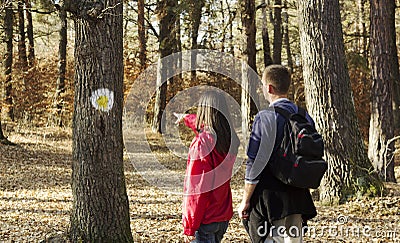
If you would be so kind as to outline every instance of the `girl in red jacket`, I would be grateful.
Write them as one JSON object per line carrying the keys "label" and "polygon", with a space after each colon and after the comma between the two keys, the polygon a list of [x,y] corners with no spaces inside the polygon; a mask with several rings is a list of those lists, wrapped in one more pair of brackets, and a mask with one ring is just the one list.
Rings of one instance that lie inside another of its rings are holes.
{"label": "girl in red jacket", "polygon": [[214,91],[207,91],[200,99],[197,111],[197,115],[193,114],[180,116],[179,114],[175,114],[178,118],[179,123],[182,119],[187,127],[192,129],[196,135],[191,144],[189,149],[184,186],[183,211],[183,222],[185,242],[208,242],[212,243],[221,241],[227,229],[229,220],[233,217],[232,198],[230,186],[230,181],[239,143],[239,139],[233,128],[228,110],[226,101],[222,93]]}

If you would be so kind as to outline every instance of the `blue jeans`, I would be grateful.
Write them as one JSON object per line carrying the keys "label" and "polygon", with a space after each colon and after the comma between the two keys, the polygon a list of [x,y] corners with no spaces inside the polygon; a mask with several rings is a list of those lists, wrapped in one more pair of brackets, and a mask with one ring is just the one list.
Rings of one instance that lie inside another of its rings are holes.
{"label": "blue jeans", "polygon": [[229,221],[225,221],[223,222],[217,222],[209,224],[201,224],[199,229],[195,232],[195,235],[196,239],[191,243],[217,243],[221,242],[222,238],[228,227],[228,225]]}

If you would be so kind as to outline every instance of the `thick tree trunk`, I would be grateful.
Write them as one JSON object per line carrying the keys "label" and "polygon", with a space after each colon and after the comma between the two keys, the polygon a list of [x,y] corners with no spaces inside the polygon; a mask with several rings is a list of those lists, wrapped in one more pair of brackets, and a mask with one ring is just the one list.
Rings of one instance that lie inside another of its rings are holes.
{"label": "thick tree trunk", "polygon": [[274,29],[273,50],[273,60],[275,64],[281,64],[282,46],[282,14],[281,16],[282,10],[282,0],[275,0],[274,16],[274,20],[273,25],[274,23]]}
{"label": "thick tree trunk", "polygon": [[371,116],[369,134],[369,140],[368,155],[375,169],[383,180],[395,182],[396,180],[394,172],[394,159],[392,153],[387,154],[385,150],[394,151],[394,146],[393,142],[389,147],[386,146],[388,141],[394,136],[393,127],[393,118],[392,97],[393,83],[399,79],[399,75],[398,66],[393,65],[393,61],[397,60],[397,56],[395,36],[395,3],[391,0],[370,0],[371,14],[371,39],[371,72],[372,76],[371,103]]}
{"label": "thick tree trunk", "polygon": [[381,182],[372,174],[373,168],[367,156],[357,121],[347,68],[346,64],[338,0],[329,1],[325,0],[299,0],[301,50],[303,62],[303,70],[307,108],[316,122],[317,129],[321,132],[325,141],[325,158],[329,165],[329,169],[323,179],[320,189],[320,198],[323,203],[330,204],[342,202],[349,196],[360,194],[378,194],[382,188]]}
{"label": "thick tree trunk", "polygon": [[27,28],[28,48],[28,63],[29,67],[33,67],[35,64],[35,59],[34,42],[33,25],[31,9],[31,0],[25,0],[26,12],[25,10],[27,22]]}
{"label": "thick tree trunk", "polygon": [[19,61],[18,65],[24,73],[27,69],[28,64],[26,52],[26,39],[25,30],[24,1],[22,0],[18,0],[18,29],[19,33],[18,46],[18,55]]}
{"label": "thick tree trunk", "polygon": [[256,58],[256,44],[255,5],[255,0],[246,0],[241,2],[242,14],[242,20],[244,41],[242,57],[242,91],[241,96],[242,122],[242,131],[244,135],[248,134],[250,127],[250,123],[252,118],[257,112],[257,108],[256,103],[258,102],[256,90],[256,85],[253,83],[257,81],[256,73],[257,75]]}
{"label": "thick tree trunk", "polygon": [[130,226],[129,205],[126,190],[123,163],[122,115],[123,101],[123,6],[121,0],[110,0],[98,5],[86,5],[84,1],[79,3],[64,1],[66,9],[74,14],[75,28],[75,95],[73,122],[73,148],[72,181],[73,204],[70,222],[70,237],[72,242],[133,242]]}
{"label": "thick tree trunk", "polygon": [[12,5],[12,1],[9,1],[8,5],[5,7],[4,26],[5,36],[6,50],[4,58],[4,74],[5,78],[4,87],[4,93],[7,116],[14,122],[14,116],[13,93],[12,77],[13,55],[13,28],[14,18]]}
{"label": "thick tree trunk", "polygon": [[58,77],[56,87],[55,101],[56,117],[57,124],[62,127],[62,111],[64,104],[64,100],[63,102],[62,96],[65,91],[66,64],[67,52],[67,12],[63,9],[59,9],[59,18],[61,23],[61,27],[59,33],[59,45],[58,56],[59,54]]}
{"label": "thick tree trunk", "polygon": [[173,51],[176,45],[176,27],[175,29],[176,20],[175,9],[177,4],[177,0],[163,0],[158,3],[157,9],[160,23],[159,46],[159,53],[160,59],[158,65],[157,88],[155,100],[153,121],[152,122],[152,131],[155,132],[162,133],[165,129],[165,122],[162,121],[163,113],[166,106],[167,92],[167,82],[166,78],[168,73],[168,69],[172,68],[173,64],[171,63],[166,63],[163,58],[173,53]]}
{"label": "thick tree trunk", "polygon": [[141,70],[144,70],[146,67],[147,58],[146,53],[146,34],[145,25],[144,0],[138,0],[138,26],[139,46],[139,58],[140,62]]}
{"label": "thick tree trunk", "polygon": [[273,59],[272,61],[270,46],[269,35],[267,25],[267,15],[266,10],[267,6],[266,5],[265,0],[261,0],[261,5],[263,5],[262,10],[262,33],[263,49],[263,53],[264,65],[265,67],[269,65],[273,64]]}

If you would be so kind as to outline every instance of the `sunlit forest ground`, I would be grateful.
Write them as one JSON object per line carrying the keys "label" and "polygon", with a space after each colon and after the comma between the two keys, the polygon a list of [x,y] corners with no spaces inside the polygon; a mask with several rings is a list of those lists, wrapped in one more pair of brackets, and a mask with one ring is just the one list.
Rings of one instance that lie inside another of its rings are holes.
{"label": "sunlit forest ground", "polygon": [[[72,133],[70,129],[50,128],[29,128],[16,126],[12,127],[6,125],[6,132],[10,140],[18,145],[14,146],[0,145],[0,242],[63,242],[69,223],[69,213],[72,203],[72,197],[70,185]],[[343,205],[331,207],[323,206],[316,202],[318,209],[318,216],[309,222],[310,231],[305,238],[305,242],[400,242],[400,186],[396,184],[387,184],[387,193],[381,197],[373,198],[355,198]],[[129,200],[132,232],[135,242],[182,242],[181,213],[181,196],[176,194],[169,194],[148,183],[136,171],[133,165],[126,158],[125,169]],[[161,146],[153,146],[161,143],[159,135],[149,135],[148,141],[154,150],[165,163],[175,162],[174,169],[183,173],[186,161],[182,159],[178,160]],[[250,242],[236,212],[224,237],[224,242]],[[232,178],[232,185],[235,209],[238,204],[242,195],[243,179],[243,168]],[[400,169],[399,161],[397,161],[396,174],[399,182]]]}

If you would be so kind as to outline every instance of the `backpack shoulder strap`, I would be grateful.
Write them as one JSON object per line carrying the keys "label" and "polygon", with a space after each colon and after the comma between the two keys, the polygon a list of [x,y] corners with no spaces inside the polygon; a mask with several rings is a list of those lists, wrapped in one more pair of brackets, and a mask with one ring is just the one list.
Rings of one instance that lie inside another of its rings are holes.
{"label": "backpack shoulder strap", "polygon": [[298,110],[297,114],[299,114],[305,118],[306,116],[306,110],[303,108],[298,106]]}
{"label": "backpack shoulder strap", "polygon": [[273,109],[278,113],[283,116],[286,120],[289,120],[291,115],[292,114],[288,111],[282,108],[274,106]]}

